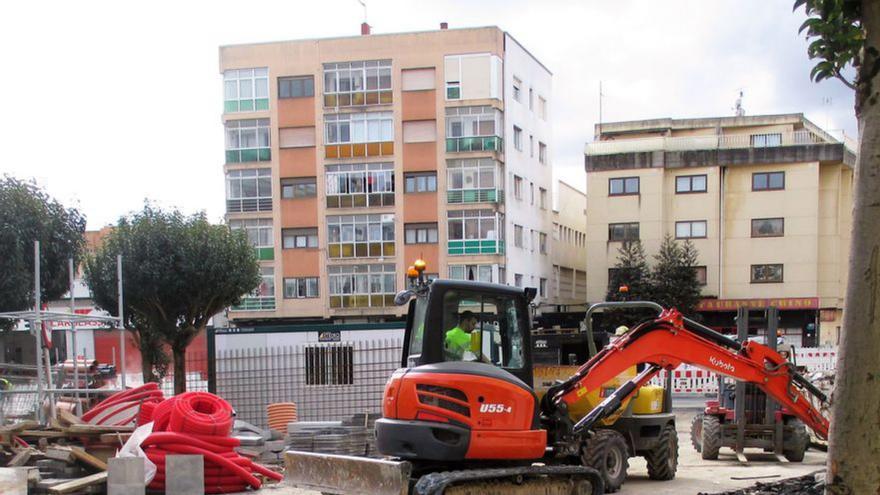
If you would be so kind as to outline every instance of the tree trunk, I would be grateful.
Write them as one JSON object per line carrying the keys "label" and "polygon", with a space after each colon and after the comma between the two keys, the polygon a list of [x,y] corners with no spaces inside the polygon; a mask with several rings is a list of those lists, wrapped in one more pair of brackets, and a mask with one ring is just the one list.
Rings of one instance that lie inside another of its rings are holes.
{"label": "tree trunk", "polygon": [[172,348],[173,359],[174,379],[174,394],[177,395],[186,392],[186,346],[173,345]]}
{"label": "tree trunk", "polygon": [[880,45],[880,1],[864,0],[862,4],[862,23],[866,36],[863,59],[860,63],[856,96],[856,109],[859,120],[860,144],[854,179],[854,201],[853,228],[846,302],[833,401],[827,472],[827,492],[833,494],[880,494],[880,399],[880,100],[880,81],[877,77],[880,60],[877,49]]}
{"label": "tree trunk", "polygon": [[154,371],[154,364],[152,360],[152,356],[148,353],[141,351],[141,355],[142,373],[144,383],[153,382],[158,382],[160,381],[158,377]]}

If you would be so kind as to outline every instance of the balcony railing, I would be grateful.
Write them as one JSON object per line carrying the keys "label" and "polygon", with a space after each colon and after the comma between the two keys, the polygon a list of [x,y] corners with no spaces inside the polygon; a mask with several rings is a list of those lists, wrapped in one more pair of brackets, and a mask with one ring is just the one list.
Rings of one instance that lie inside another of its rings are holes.
{"label": "balcony railing", "polygon": [[467,255],[490,254],[504,254],[504,245],[503,241],[495,240],[448,240],[448,255]]}
{"label": "balcony railing", "polygon": [[465,189],[461,190],[447,190],[447,200],[449,204],[471,203],[490,202],[503,202],[503,191],[496,189]]}
{"label": "balcony railing", "polygon": [[245,198],[243,199],[227,199],[226,204],[227,213],[260,212],[267,212],[272,211],[272,198]]}
{"label": "balcony railing", "polygon": [[453,152],[486,151],[491,151],[502,152],[503,139],[497,136],[489,136],[487,137],[460,137],[446,138],[446,152]]}
{"label": "balcony railing", "polygon": [[271,297],[249,297],[243,298],[240,304],[232,307],[232,311],[275,311],[276,306],[274,297],[270,296]]}
{"label": "balcony railing", "polygon": [[251,148],[247,149],[226,150],[226,163],[240,163],[266,161],[271,161],[271,152],[270,148]]}
{"label": "balcony railing", "polygon": [[739,134],[677,137],[665,137],[661,136],[648,138],[599,141],[586,144],[585,154],[590,156],[640,152],[665,151],[678,151],[724,149],[766,148],[827,143],[827,141],[809,131],[796,131],[781,133]]}

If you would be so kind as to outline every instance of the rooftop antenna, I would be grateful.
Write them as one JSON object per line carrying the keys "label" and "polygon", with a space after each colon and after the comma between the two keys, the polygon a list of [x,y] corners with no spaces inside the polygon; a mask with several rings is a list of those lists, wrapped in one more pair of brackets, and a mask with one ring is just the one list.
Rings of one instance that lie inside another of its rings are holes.
{"label": "rooftop antenna", "polygon": [[825,129],[826,131],[830,129],[830,114],[833,101],[832,97],[828,96],[824,96],[826,97],[822,97],[822,106],[825,107]]}
{"label": "rooftop antenna", "polygon": [[367,24],[367,8],[366,1],[364,0],[357,0],[359,4],[363,7],[363,22]]}
{"label": "rooftop antenna", "polygon": [[745,115],[745,111],[742,105],[744,94],[743,90],[739,88],[739,95],[735,102],[735,106],[734,109],[736,117],[742,117]]}
{"label": "rooftop antenna", "polygon": [[602,109],[603,97],[604,95],[602,91],[602,82],[600,79],[599,84],[599,91],[598,95],[599,101],[599,114],[598,119],[599,123],[597,136],[597,140],[601,140],[602,130],[601,126],[602,124]]}

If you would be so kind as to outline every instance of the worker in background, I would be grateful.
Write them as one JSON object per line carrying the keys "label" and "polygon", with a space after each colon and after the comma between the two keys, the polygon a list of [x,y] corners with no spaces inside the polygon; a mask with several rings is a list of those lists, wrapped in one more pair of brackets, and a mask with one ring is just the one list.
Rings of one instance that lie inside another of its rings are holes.
{"label": "worker in background", "polygon": [[472,353],[476,356],[480,356],[481,345],[479,332],[472,332],[477,326],[478,320],[476,315],[470,311],[463,311],[459,316],[457,325],[445,333],[444,349],[447,360],[464,360],[466,351]]}

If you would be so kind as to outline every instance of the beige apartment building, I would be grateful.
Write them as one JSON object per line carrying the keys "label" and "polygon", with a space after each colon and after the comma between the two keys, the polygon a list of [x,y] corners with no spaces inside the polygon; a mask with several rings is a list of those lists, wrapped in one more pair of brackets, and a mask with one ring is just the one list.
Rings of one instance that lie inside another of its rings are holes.
{"label": "beige apartment building", "polygon": [[587,299],[586,246],[587,242],[586,225],[586,195],[577,188],[559,180],[555,197],[556,203],[553,212],[553,232],[551,246],[553,269],[553,285],[550,289],[552,304],[565,306],[574,305],[586,305]]}
{"label": "beige apartment building", "polygon": [[641,240],[650,261],[665,235],[691,240],[698,250],[704,298],[698,310],[707,323],[724,331],[733,331],[737,307],[759,308],[778,306],[786,340],[801,346],[836,342],[839,337],[845,293],[850,238],[854,155],[846,146],[799,114],[686,119],[661,119],[597,124],[595,141],[586,145],[588,298],[592,301],[604,299],[608,286],[609,272],[617,261],[618,249],[625,240]]}
{"label": "beige apartment building", "polygon": [[553,272],[550,241],[552,219],[551,73],[509,34],[495,27],[447,29],[445,23],[436,31],[373,35],[365,24],[360,36],[248,44],[220,47],[220,66],[224,87],[223,123],[226,133],[226,219],[233,229],[245,229],[260,257],[263,285],[229,312],[229,319],[239,325],[325,321],[361,323],[392,321],[406,310],[393,305],[394,294],[405,287],[405,270],[417,257],[427,261],[429,276],[478,280],[539,288],[539,301],[550,301]]}

